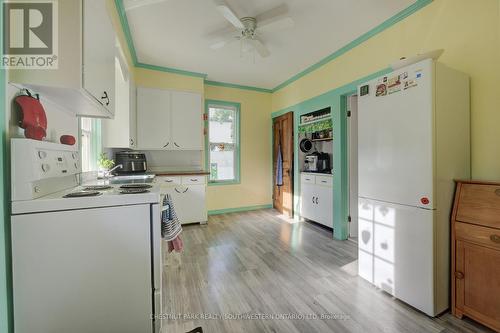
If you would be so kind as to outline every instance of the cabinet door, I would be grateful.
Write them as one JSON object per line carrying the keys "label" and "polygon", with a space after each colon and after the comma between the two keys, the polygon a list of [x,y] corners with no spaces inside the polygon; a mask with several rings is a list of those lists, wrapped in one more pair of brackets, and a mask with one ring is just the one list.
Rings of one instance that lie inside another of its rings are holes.
{"label": "cabinet door", "polygon": [[315,201],[316,202],[317,220],[320,223],[333,229],[333,189],[329,187],[323,186],[316,186],[316,190],[317,198]]}
{"label": "cabinet door", "polygon": [[179,150],[203,150],[202,134],[203,132],[202,111],[202,104],[200,94],[187,92],[172,92],[172,140],[173,148]]}
{"label": "cabinet door", "polygon": [[141,87],[137,87],[137,144],[140,149],[171,149],[173,144],[171,141],[171,120],[170,116],[171,102],[171,96],[169,91],[158,89],[154,89]]}
{"label": "cabinet door", "polygon": [[203,185],[192,185],[188,186],[177,186],[173,188],[172,195],[175,211],[182,224],[202,222],[207,221],[206,202],[205,204],[206,187]]}
{"label": "cabinet door", "polygon": [[106,2],[101,0],[83,0],[83,88],[98,101],[112,114],[114,114],[115,82],[115,35],[106,6]]}
{"label": "cabinet door", "polygon": [[136,115],[135,98],[136,100],[135,86],[129,76],[126,80],[122,74],[123,69],[120,68],[120,64],[118,60],[116,60],[115,91],[116,101],[114,118],[105,120],[102,121],[102,132],[103,146],[111,148],[135,148],[136,139],[135,138],[136,129],[135,122]]}
{"label": "cabinet door", "polygon": [[315,201],[316,199],[315,186],[307,183],[301,183],[301,216],[304,218],[315,221],[316,217],[317,210]]}
{"label": "cabinet door", "polygon": [[455,270],[456,292],[456,306],[465,313],[488,324],[490,326],[500,329],[500,297],[493,297],[493,295],[500,295],[500,251],[477,245],[465,241],[457,240],[456,245],[456,266]]}
{"label": "cabinet door", "polygon": [[137,148],[137,90],[134,82],[130,79],[130,94],[129,99],[130,103],[129,108],[129,148]]}

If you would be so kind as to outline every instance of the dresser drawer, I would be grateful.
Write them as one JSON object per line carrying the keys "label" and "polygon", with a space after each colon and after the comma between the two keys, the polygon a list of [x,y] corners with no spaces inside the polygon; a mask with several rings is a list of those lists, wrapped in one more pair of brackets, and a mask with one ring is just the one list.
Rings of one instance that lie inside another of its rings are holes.
{"label": "dresser drawer", "polygon": [[459,204],[456,216],[457,221],[467,222],[477,224],[493,227],[500,228],[500,186],[493,185],[473,184],[462,184],[460,191]]}
{"label": "dresser drawer", "polygon": [[301,174],[301,182],[304,183],[314,184],[316,176],[308,174]]}
{"label": "dresser drawer", "polygon": [[182,176],[182,183],[183,185],[198,184],[205,184],[206,182],[206,176],[196,175],[192,175],[194,176]]}
{"label": "dresser drawer", "polygon": [[465,223],[455,222],[455,236],[457,240],[463,240],[487,246],[495,248],[500,250],[500,229],[496,229],[485,227]]}
{"label": "dresser drawer", "polygon": [[332,187],[333,181],[333,177],[329,176],[316,176],[316,184],[319,185],[325,186]]}
{"label": "dresser drawer", "polygon": [[155,182],[160,185],[162,186],[165,185],[181,185],[181,177],[179,176],[158,176],[156,177],[155,178]]}

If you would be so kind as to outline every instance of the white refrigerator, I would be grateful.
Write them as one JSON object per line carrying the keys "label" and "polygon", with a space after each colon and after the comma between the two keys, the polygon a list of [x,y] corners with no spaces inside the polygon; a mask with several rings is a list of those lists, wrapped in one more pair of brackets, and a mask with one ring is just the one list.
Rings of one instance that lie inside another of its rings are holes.
{"label": "white refrigerator", "polygon": [[432,317],[449,308],[449,237],[450,215],[455,185],[453,179],[468,179],[470,175],[470,139],[469,80],[467,76],[431,59],[427,59],[368,82],[358,88],[358,152],[359,184],[358,271],[360,276],[388,293]]}

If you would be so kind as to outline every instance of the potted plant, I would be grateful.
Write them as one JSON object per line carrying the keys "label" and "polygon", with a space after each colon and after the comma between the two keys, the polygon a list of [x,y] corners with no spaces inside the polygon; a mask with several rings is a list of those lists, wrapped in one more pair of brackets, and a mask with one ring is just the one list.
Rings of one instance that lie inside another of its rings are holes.
{"label": "potted plant", "polygon": [[108,174],[110,169],[112,169],[115,164],[114,160],[108,158],[106,153],[102,152],[99,156],[98,160],[97,161],[99,168],[98,174],[98,178],[102,178],[107,174]]}

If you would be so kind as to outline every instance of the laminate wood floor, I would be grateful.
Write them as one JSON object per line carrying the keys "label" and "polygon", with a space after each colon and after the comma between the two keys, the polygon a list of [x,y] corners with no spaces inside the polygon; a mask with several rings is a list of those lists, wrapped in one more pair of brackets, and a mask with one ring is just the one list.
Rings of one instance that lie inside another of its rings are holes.
{"label": "laminate wood floor", "polygon": [[432,319],[374,287],[357,276],[357,244],[351,241],[336,241],[331,238],[331,232],[309,223],[286,223],[274,209],[212,216],[207,225],[185,226],[182,234],[185,250],[180,256],[181,265],[175,265],[175,255],[165,259],[163,278],[163,311],[164,316],[162,332],[167,333],[187,332],[200,325],[206,333],[265,332],[307,333],[312,332],[417,332],[493,332],[469,320],[460,320],[448,314]]}

